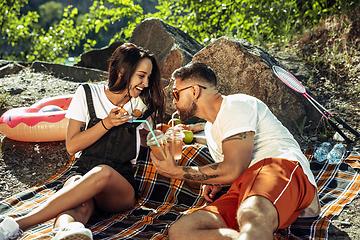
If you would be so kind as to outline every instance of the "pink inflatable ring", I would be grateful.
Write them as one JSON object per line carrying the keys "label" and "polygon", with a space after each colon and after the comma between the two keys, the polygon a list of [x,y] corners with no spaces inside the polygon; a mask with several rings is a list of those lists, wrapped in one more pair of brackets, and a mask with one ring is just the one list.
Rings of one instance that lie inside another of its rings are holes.
{"label": "pink inflatable ring", "polygon": [[65,140],[68,120],[65,116],[67,110],[72,99],[73,95],[63,95],[65,96],[60,96],[48,98],[42,100],[29,107],[21,107],[8,110],[0,117],[0,132],[8,138],[19,141],[36,142],[59,141]]}

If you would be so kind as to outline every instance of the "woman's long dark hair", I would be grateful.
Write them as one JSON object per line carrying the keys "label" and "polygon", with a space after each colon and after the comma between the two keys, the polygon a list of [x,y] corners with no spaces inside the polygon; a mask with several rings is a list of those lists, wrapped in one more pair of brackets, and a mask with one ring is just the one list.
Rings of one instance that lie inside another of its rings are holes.
{"label": "woman's long dark hair", "polygon": [[[150,59],[153,67],[149,80],[149,86],[141,91],[140,97],[148,108],[153,108],[154,112],[154,119],[162,119],[165,110],[164,101],[164,94],[159,81],[161,80],[159,67],[156,59],[154,55],[148,51],[131,43],[124,43],[116,49],[109,60],[108,79],[108,86],[110,91],[115,93],[125,91],[130,84],[130,80],[133,75],[140,60],[146,58]],[[121,70],[121,78],[118,77]]]}

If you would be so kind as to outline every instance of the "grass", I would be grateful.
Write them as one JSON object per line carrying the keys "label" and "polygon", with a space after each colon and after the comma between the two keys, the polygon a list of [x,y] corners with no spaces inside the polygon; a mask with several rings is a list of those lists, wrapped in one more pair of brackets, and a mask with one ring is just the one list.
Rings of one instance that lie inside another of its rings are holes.
{"label": "grass", "polygon": [[[312,70],[312,77],[307,80],[306,84],[322,105],[341,116],[350,125],[358,129],[360,125],[358,124],[360,117],[360,102],[359,98],[360,92],[360,34],[357,32],[360,27],[360,9],[352,11],[351,15],[335,15],[322,20],[316,25],[309,29],[304,30],[303,33],[292,37],[292,39],[286,46],[280,46],[273,43],[271,44],[278,49],[300,56],[306,66]],[[322,141],[332,137],[335,130],[328,126],[324,118],[317,125],[316,130],[310,135],[315,136]],[[307,131],[305,121],[296,124],[299,134],[304,136],[304,130]]]}
{"label": "grass", "polygon": [[360,47],[359,42],[360,40],[356,34],[356,20],[359,20],[358,12],[354,12],[354,16],[349,16],[345,15],[341,16],[333,16],[321,21],[319,25],[315,26],[312,31],[305,33],[297,38],[298,49],[295,50],[300,54],[307,65],[311,67],[316,75],[326,76],[335,87],[349,81],[359,80],[360,71],[359,67],[360,61]]}
{"label": "grass", "polygon": [[311,127],[311,125],[306,125],[306,118],[307,120],[306,115],[303,120],[303,121],[298,124],[297,122],[293,120],[301,137],[304,139],[305,139],[304,133],[304,129],[305,131],[306,129]]}

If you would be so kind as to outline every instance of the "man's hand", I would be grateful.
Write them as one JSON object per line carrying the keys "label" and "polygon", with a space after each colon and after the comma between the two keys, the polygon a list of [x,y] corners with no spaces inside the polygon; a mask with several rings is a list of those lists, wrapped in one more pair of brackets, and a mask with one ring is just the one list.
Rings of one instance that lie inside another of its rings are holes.
{"label": "man's hand", "polygon": [[153,164],[158,172],[162,175],[166,177],[173,178],[181,178],[181,176],[177,175],[177,173],[181,173],[181,168],[176,162],[173,157],[173,156],[170,151],[170,144],[166,143],[165,147],[165,151],[166,159],[162,160],[160,160],[151,152],[150,154]]}
{"label": "man's hand", "polygon": [[213,202],[213,200],[216,194],[217,193],[223,188],[218,186],[204,185],[203,188],[203,197],[208,201]]}

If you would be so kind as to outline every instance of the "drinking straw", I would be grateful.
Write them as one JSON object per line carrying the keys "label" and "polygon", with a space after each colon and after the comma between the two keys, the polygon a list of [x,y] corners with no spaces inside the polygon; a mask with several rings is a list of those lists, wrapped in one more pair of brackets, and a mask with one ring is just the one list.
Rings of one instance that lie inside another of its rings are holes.
{"label": "drinking straw", "polygon": [[166,158],[166,156],[161,147],[155,134],[153,130],[152,129],[152,128],[147,120],[139,120],[135,119],[137,120],[133,120],[133,122],[145,122],[149,128],[156,142],[158,147],[159,147],[162,154],[165,160]]}
{"label": "drinking straw", "polygon": [[175,133],[174,124],[175,126],[174,121],[174,117],[178,112],[179,111],[175,111],[172,115],[172,140],[174,141],[175,137]]}

